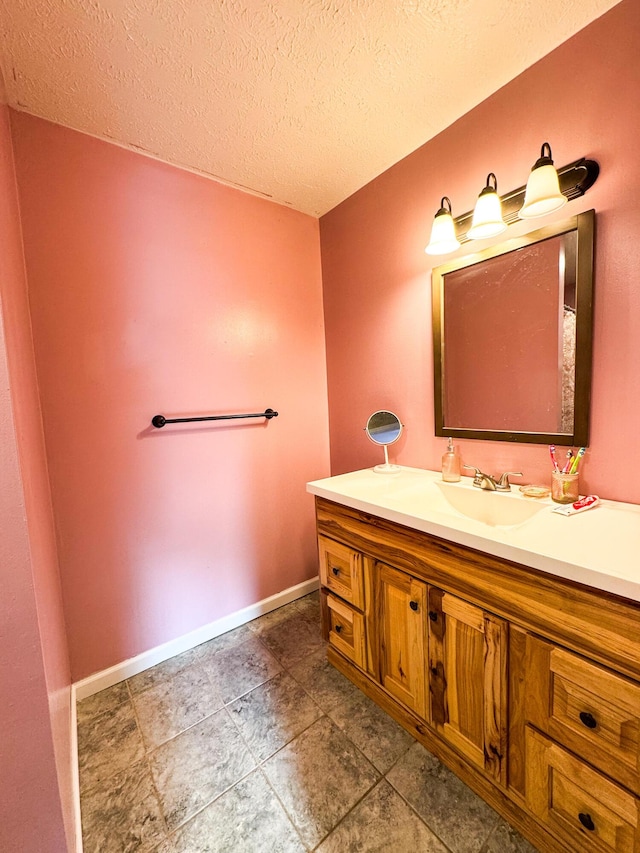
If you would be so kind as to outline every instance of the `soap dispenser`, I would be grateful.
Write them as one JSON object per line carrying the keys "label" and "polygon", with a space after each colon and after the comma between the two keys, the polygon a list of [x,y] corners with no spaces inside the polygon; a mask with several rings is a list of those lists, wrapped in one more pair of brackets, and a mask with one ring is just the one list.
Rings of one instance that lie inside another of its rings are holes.
{"label": "soap dispenser", "polygon": [[461,470],[460,459],[453,445],[453,440],[449,436],[448,443],[448,450],[443,454],[442,461],[442,479],[446,482],[458,482],[461,478]]}

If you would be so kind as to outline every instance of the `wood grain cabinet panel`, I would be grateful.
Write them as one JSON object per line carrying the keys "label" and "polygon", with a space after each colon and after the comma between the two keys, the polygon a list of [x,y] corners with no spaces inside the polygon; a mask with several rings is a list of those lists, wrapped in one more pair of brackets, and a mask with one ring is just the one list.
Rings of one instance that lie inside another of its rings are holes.
{"label": "wood grain cabinet panel", "polygon": [[391,694],[417,713],[422,719],[427,719],[426,678],[425,672],[426,650],[426,616],[427,584],[380,562],[374,562],[377,636],[379,645],[380,682]]}
{"label": "wood grain cabinet panel", "polygon": [[526,805],[565,842],[568,850],[592,853],[640,853],[640,812],[638,799],[606,778],[547,737],[528,727],[526,733]]}
{"label": "wood grain cabinet panel", "polygon": [[435,587],[429,587],[429,655],[431,718],[436,730],[469,760],[502,784],[506,784],[507,698],[506,656],[507,650],[507,623],[480,608]]}
{"label": "wood grain cabinet panel", "polygon": [[526,717],[530,722],[578,755],[636,793],[640,793],[640,685],[530,634],[527,638],[526,664],[529,685],[526,702]]}
{"label": "wood grain cabinet panel", "polygon": [[365,643],[365,631],[363,614],[355,610],[329,594],[327,599],[329,630],[329,643],[337,649],[359,667],[364,669],[366,660]]}
{"label": "wood grain cabinet panel", "polygon": [[319,572],[321,585],[325,586],[341,598],[349,602],[359,609],[364,608],[363,555],[355,550],[325,537],[319,536]]}

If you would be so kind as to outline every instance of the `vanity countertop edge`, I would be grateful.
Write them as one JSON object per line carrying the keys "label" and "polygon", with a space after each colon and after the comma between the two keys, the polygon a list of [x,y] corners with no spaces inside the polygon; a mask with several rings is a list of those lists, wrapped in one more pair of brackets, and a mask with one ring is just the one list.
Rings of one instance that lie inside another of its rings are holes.
{"label": "vanity countertop edge", "polygon": [[[549,498],[541,500],[541,511],[525,523],[511,527],[491,526],[464,516],[454,510],[443,512],[436,499],[431,507],[429,497],[434,494],[442,473],[402,466],[394,475],[379,474],[368,468],[307,483],[307,491],[314,495],[448,541],[467,547],[640,603],[640,505],[606,500],[588,511],[567,518],[551,511],[556,505]],[[471,478],[463,477],[460,484],[452,484],[461,489],[473,488]],[[529,502],[536,499],[523,497],[514,485],[513,499]],[[503,496],[486,492],[486,500],[500,500]]]}

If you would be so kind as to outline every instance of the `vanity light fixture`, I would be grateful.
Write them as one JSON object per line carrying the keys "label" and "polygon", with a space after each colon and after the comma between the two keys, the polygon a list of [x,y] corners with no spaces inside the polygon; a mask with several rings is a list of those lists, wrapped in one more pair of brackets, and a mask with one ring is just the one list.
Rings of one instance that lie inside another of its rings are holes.
{"label": "vanity light fixture", "polygon": [[452,213],[451,202],[448,197],[441,198],[441,206],[435,216],[429,243],[425,249],[425,253],[435,255],[446,254],[454,251],[461,245],[456,236],[456,231]]}
{"label": "vanity light fixture", "polygon": [[532,168],[527,184],[524,203],[518,214],[521,219],[531,219],[544,216],[564,206],[568,199],[561,193],[558,174],[553,164],[552,153],[549,143],[545,142],[541,148],[541,155]]}
{"label": "vanity light fixture", "polygon": [[496,236],[506,230],[507,226],[502,217],[501,201],[497,191],[497,179],[494,173],[488,173],[486,185],[480,193],[474,209],[472,224],[466,235],[472,239],[484,239]]}
{"label": "vanity light fixture", "polygon": [[[568,201],[583,196],[599,177],[599,166],[597,161],[581,158],[555,171],[549,143],[545,142],[541,148],[541,155],[532,168],[528,184],[501,196],[497,196],[497,179],[491,172],[487,179],[487,185],[480,194],[475,210],[453,218],[451,212],[451,203],[448,197],[443,197],[440,208],[435,216],[430,241],[424,252],[431,255],[441,255],[453,252],[463,243],[473,239],[486,239],[500,233],[508,226],[518,221],[543,216],[560,208]],[[482,210],[488,198],[494,206],[496,198],[500,203],[503,227],[498,228],[500,220]],[[494,222],[495,231],[490,233],[483,228]]]}

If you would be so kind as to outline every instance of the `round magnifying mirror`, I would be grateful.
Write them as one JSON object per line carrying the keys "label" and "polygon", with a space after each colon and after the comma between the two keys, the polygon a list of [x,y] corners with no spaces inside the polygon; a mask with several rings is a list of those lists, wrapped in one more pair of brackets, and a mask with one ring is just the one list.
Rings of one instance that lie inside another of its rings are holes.
{"label": "round magnifying mirror", "polygon": [[371,441],[378,445],[383,446],[385,462],[375,466],[373,470],[378,473],[396,473],[400,471],[400,466],[389,463],[388,456],[387,446],[397,441],[400,437],[403,427],[397,415],[388,411],[382,410],[373,413],[369,418],[365,430],[367,435]]}

